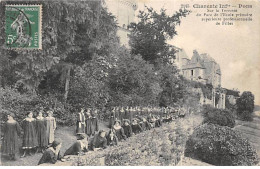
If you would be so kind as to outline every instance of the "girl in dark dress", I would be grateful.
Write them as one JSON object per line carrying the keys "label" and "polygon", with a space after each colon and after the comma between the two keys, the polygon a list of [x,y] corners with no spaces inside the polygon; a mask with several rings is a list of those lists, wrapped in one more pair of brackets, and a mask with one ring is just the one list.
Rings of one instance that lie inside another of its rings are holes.
{"label": "girl in dark dress", "polygon": [[132,126],[131,124],[132,130],[132,131],[134,134],[138,134],[138,133],[142,132],[142,127],[138,124],[137,119],[133,119]]}
{"label": "girl in dark dress", "polygon": [[113,127],[111,128],[114,129],[117,137],[119,141],[123,139],[125,140],[126,138],[126,136],[124,132],[124,129],[121,127],[120,122],[119,120],[116,120]]}
{"label": "girl in dark dress", "polygon": [[102,130],[100,130],[99,133],[95,134],[93,139],[90,143],[90,148],[95,151],[98,150],[107,148],[107,145],[106,132]]}
{"label": "girl in dark dress", "polygon": [[109,127],[110,129],[113,125],[115,120],[115,114],[116,116],[115,111],[115,107],[114,107],[111,112],[110,117],[109,123]]}
{"label": "girl in dark dress", "polygon": [[155,128],[156,127],[158,127],[162,126],[162,121],[160,117],[161,116],[156,116]]}
{"label": "girl in dark dress", "polygon": [[31,151],[32,149],[38,146],[38,144],[36,132],[36,121],[33,117],[33,113],[31,112],[29,112],[27,117],[22,121],[22,128],[24,132],[23,139],[22,149],[24,150],[24,154],[21,156],[22,158],[26,156],[26,152],[28,152],[30,156],[31,154],[32,156]]}
{"label": "girl in dark dress", "polygon": [[91,134],[94,135],[96,131],[97,133],[99,130],[98,120],[97,117],[98,111],[96,110],[94,110],[91,115],[92,115],[91,124],[91,130],[92,130]]}
{"label": "girl in dark dress", "polygon": [[119,119],[117,119],[121,121],[119,122],[123,122],[123,120],[125,115],[125,111],[123,107],[121,107],[120,112]]}
{"label": "girl in dark dress", "polygon": [[93,135],[92,134],[92,117],[90,111],[90,109],[88,109],[86,115],[86,123],[85,121],[86,125],[86,129],[85,133],[89,136]]}
{"label": "girl in dark dress", "polygon": [[37,152],[40,151],[43,153],[46,148],[48,145],[47,131],[46,128],[47,123],[44,117],[43,116],[41,110],[38,114],[38,116],[36,118],[36,130],[38,142],[38,147]]}
{"label": "girl in dark dress", "polygon": [[78,155],[82,153],[83,151],[83,153],[88,151],[88,140],[87,136],[86,136],[83,134],[79,134],[78,137],[77,141],[71,145],[71,147],[66,150],[64,154],[64,156],[71,155]]}
{"label": "girl in dark dress", "polygon": [[2,130],[4,135],[3,136],[2,148],[2,153],[5,154],[9,155],[10,159],[11,160],[15,160],[16,158],[15,156],[17,152],[18,154],[19,149],[18,144],[18,137],[21,133],[21,128],[18,123],[18,122],[13,119],[14,118],[14,114],[13,113],[9,113],[11,114],[7,115],[8,120],[7,121],[4,125]]}
{"label": "girl in dark dress", "polygon": [[62,143],[56,142],[58,141],[52,141],[54,142],[50,145],[52,146],[50,147],[46,150],[38,163],[38,165],[45,163],[50,163],[54,164],[58,161],[56,160],[61,160],[60,151]]}
{"label": "girl in dark dress", "polygon": [[150,113],[148,117],[147,116],[147,121],[148,121],[152,129],[153,128],[157,125],[155,125],[156,121],[156,120],[155,116]]}
{"label": "girl in dark dress", "polygon": [[151,125],[147,122],[146,118],[143,117],[141,122],[139,123],[142,128],[143,131],[150,130],[151,129]]}
{"label": "girl in dark dress", "polygon": [[132,128],[130,124],[130,121],[127,119],[124,120],[124,125],[122,126],[124,130],[124,132],[127,138],[132,136]]}
{"label": "girl in dark dress", "polygon": [[118,143],[118,138],[117,137],[114,129],[110,129],[106,137],[107,139],[107,145],[112,146],[119,144]]}

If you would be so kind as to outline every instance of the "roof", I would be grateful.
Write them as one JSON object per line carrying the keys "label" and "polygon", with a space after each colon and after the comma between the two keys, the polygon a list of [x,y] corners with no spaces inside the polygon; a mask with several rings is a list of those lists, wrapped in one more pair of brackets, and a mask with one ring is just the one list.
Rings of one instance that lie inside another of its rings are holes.
{"label": "roof", "polygon": [[198,68],[205,69],[204,65],[199,62],[195,63],[192,63],[185,65],[184,64],[182,69],[189,69]]}
{"label": "roof", "polygon": [[201,62],[202,59],[201,58],[199,54],[195,49],[193,52],[193,55],[191,59],[191,63],[194,63]]}
{"label": "roof", "polygon": [[228,89],[226,89],[227,93],[226,91],[226,95],[232,95],[236,97],[239,97],[239,93],[241,92],[237,91]]}
{"label": "roof", "polygon": [[210,54],[204,53],[200,55],[201,57],[204,62],[213,62],[211,61],[216,62],[213,58],[208,55]]}
{"label": "roof", "polygon": [[186,53],[183,49],[181,49],[178,51],[180,58],[185,59],[189,59]]}

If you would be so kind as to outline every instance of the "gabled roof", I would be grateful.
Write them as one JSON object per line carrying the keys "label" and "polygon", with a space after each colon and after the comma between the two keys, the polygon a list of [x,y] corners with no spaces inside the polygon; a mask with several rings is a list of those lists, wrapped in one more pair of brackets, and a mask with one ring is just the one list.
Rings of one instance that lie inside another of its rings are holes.
{"label": "gabled roof", "polygon": [[195,49],[193,52],[193,55],[191,59],[191,63],[194,63],[201,62],[202,59],[201,58],[199,54]]}

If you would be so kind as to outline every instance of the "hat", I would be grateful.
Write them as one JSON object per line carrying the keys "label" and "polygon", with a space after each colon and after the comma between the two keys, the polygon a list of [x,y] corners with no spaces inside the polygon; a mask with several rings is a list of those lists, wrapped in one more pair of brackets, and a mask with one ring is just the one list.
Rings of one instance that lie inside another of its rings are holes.
{"label": "hat", "polygon": [[117,122],[120,124],[121,124],[121,121],[120,120],[116,120],[115,119],[114,124]]}
{"label": "hat", "polygon": [[78,136],[77,140],[82,140],[86,138],[86,135],[84,134],[79,134],[76,136]]}
{"label": "hat", "polygon": [[99,134],[104,133],[102,132],[107,132],[101,129],[100,131],[99,129]]}
{"label": "hat", "polygon": [[52,147],[56,147],[61,143],[59,142],[54,140],[52,143]]}
{"label": "hat", "polygon": [[52,114],[53,116],[53,111],[49,110],[48,112],[47,110],[47,114]]}
{"label": "hat", "polygon": [[129,125],[130,123],[131,122],[127,119],[124,119],[123,122],[125,123],[126,121]]}
{"label": "hat", "polygon": [[14,118],[15,116],[15,114],[13,113],[10,113],[6,114]]}

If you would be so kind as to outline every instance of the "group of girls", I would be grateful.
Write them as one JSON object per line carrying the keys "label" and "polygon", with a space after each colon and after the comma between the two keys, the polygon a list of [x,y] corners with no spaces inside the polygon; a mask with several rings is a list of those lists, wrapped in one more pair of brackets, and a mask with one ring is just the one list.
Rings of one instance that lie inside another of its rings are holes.
{"label": "group of girls", "polygon": [[[58,160],[64,161],[68,155],[78,155],[83,154],[91,150],[95,151],[104,149],[108,146],[113,146],[118,144],[118,141],[125,140],[133,135],[137,134],[143,131],[149,130],[153,128],[162,126],[162,122],[170,122],[169,119],[173,120],[174,111],[168,112],[165,111],[161,116],[157,114],[152,114],[152,110],[148,109],[149,114],[136,115],[131,121],[128,119],[119,120],[115,118],[113,124],[107,132],[103,130],[98,130],[97,127],[98,132],[87,136],[86,131],[87,131],[86,127],[88,122],[87,119],[89,118],[96,119],[97,114],[97,110],[90,111],[92,110],[88,109],[84,114],[84,109],[81,109],[80,113],[78,113],[76,133],[77,133],[77,139],[65,152],[61,157],[60,152],[61,143],[54,141],[52,145],[47,149],[40,160],[38,164],[47,163],[54,163]],[[110,119],[114,117],[112,112]],[[89,124],[94,124],[90,120]]]}
{"label": "group of girls", "polygon": [[98,114],[98,110],[96,109],[87,109],[87,111],[84,111],[86,110],[82,108],[80,112],[77,115],[76,129],[76,133],[77,135],[82,134],[87,134],[89,137],[94,135],[95,133],[95,132],[99,131],[99,125],[97,116]]}
{"label": "group of girls", "polygon": [[56,121],[51,110],[47,112],[47,117],[43,117],[43,111],[40,111],[35,119],[33,116],[33,112],[28,112],[27,117],[22,120],[20,124],[13,118],[16,116],[12,113],[7,114],[7,120],[3,127],[2,132],[3,133],[2,138],[2,145],[1,147],[2,153],[9,156],[10,160],[16,160],[16,156],[19,151],[19,137],[22,137],[22,146],[21,148],[23,152],[22,158],[27,155],[32,155],[32,153],[43,152],[54,140],[54,134],[56,127]]}
{"label": "group of girls", "polygon": [[143,131],[149,130],[156,127],[160,127],[163,123],[171,122],[174,119],[180,116],[180,112],[183,112],[178,108],[173,108],[147,107],[114,107],[111,112],[110,115],[109,125],[110,129],[107,135],[107,141],[108,145],[116,145],[118,141],[122,140],[132,136],[133,134],[137,134]]}

